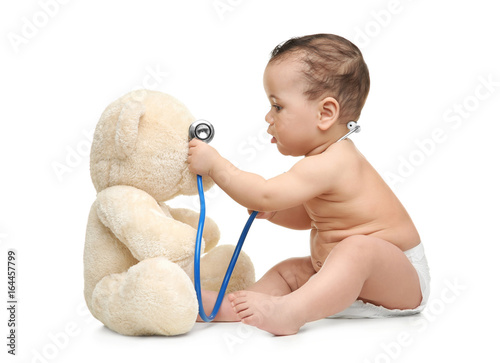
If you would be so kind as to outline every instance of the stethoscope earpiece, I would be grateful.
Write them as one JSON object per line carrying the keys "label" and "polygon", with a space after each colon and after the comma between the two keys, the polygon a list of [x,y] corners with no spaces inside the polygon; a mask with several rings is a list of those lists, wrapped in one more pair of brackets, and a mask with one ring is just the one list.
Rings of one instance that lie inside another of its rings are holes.
{"label": "stethoscope earpiece", "polygon": [[200,119],[192,123],[189,128],[189,140],[196,138],[206,143],[210,143],[214,137],[215,131],[213,125],[209,122],[205,120]]}
{"label": "stethoscope earpiece", "polygon": [[345,139],[353,133],[357,133],[361,131],[361,127],[354,121],[351,121],[347,123],[347,127],[349,130],[349,132],[339,139],[337,142],[341,141]]}
{"label": "stethoscope earpiece", "polygon": [[351,121],[347,123],[347,127],[349,130],[353,130],[357,133],[361,131],[361,128],[358,124],[357,126],[357,122],[353,121]]}

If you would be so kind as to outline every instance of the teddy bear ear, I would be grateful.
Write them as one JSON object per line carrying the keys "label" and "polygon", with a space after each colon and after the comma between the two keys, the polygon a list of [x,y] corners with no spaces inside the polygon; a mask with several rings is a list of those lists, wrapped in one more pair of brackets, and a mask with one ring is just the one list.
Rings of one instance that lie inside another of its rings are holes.
{"label": "teddy bear ear", "polygon": [[135,150],[138,134],[138,127],[140,119],[145,114],[145,107],[142,103],[135,100],[129,100],[124,105],[120,113],[116,127],[115,142],[115,148],[119,158],[124,159]]}

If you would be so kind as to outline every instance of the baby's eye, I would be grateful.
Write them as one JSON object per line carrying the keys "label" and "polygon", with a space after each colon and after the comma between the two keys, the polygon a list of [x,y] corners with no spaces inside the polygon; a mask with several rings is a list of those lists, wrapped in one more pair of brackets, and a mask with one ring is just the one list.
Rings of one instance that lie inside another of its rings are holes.
{"label": "baby's eye", "polygon": [[274,107],[276,110],[278,112],[282,110],[282,107],[278,105],[275,104],[271,106]]}

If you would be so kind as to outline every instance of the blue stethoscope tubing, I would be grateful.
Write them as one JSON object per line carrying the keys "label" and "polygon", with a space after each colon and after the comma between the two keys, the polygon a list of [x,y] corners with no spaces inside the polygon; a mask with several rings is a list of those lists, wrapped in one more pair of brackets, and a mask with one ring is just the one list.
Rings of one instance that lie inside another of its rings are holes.
{"label": "blue stethoscope tubing", "polygon": [[200,277],[200,260],[202,240],[205,218],[205,214],[206,210],[202,179],[201,175],[197,175],[197,181],[200,203],[200,210],[198,226],[195,246],[194,267],[194,276],[195,288],[198,301],[200,317],[206,322],[212,321],[218,313],[220,307],[232,273],[249,230],[258,212],[254,210],[249,217],[244,227],[239,239],[228,267],[213,309],[210,315],[208,317],[204,310],[202,299]]}

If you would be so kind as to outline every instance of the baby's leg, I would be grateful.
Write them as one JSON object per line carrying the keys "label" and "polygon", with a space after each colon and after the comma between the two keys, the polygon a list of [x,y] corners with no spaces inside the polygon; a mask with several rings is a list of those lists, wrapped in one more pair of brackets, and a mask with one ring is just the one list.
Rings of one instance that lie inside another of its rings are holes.
{"label": "baby's leg", "polygon": [[281,296],[289,294],[304,285],[316,272],[313,267],[311,262],[311,258],[308,255],[307,257],[291,258],[281,262],[268,271],[262,278],[249,288],[246,290],[262,293],[273,296]]}
{"label": "baby's leg", "polygon": [[352,236],[344,240],[334,247],[320,271],[314,275],[302,287],[287,295],[278,297],[249,291],[243,291],[232,294],[229,298],[243,323],[256,326],[277,335],[287,335],[296,333],[303,324],[333,315],[347,308],[358,298],[388,308],[409,309],[417,307],[422,300],[418,275],[406,256],[399,248],[384,240],[370,236]]}
{"label": "baby's leg", "polygon": [[[276,265],[271,269],[257,282],[247,289],[247,291],[257,292],[273,296],[282,296],[290,293],[296,290],[306,283],[315,272],[310,257],[304,257],[300,258],[294,258],[288,259]],[[229,294],[224,297],[219,312],[213,321],[222,321],[229,322],[242,320],[237,315],[228,299]],[[202,290],[202,298],[206,315],[210,315],[216,300],[218,293],[213,291]],[[197,321],[203,321],[198,315]]]}

